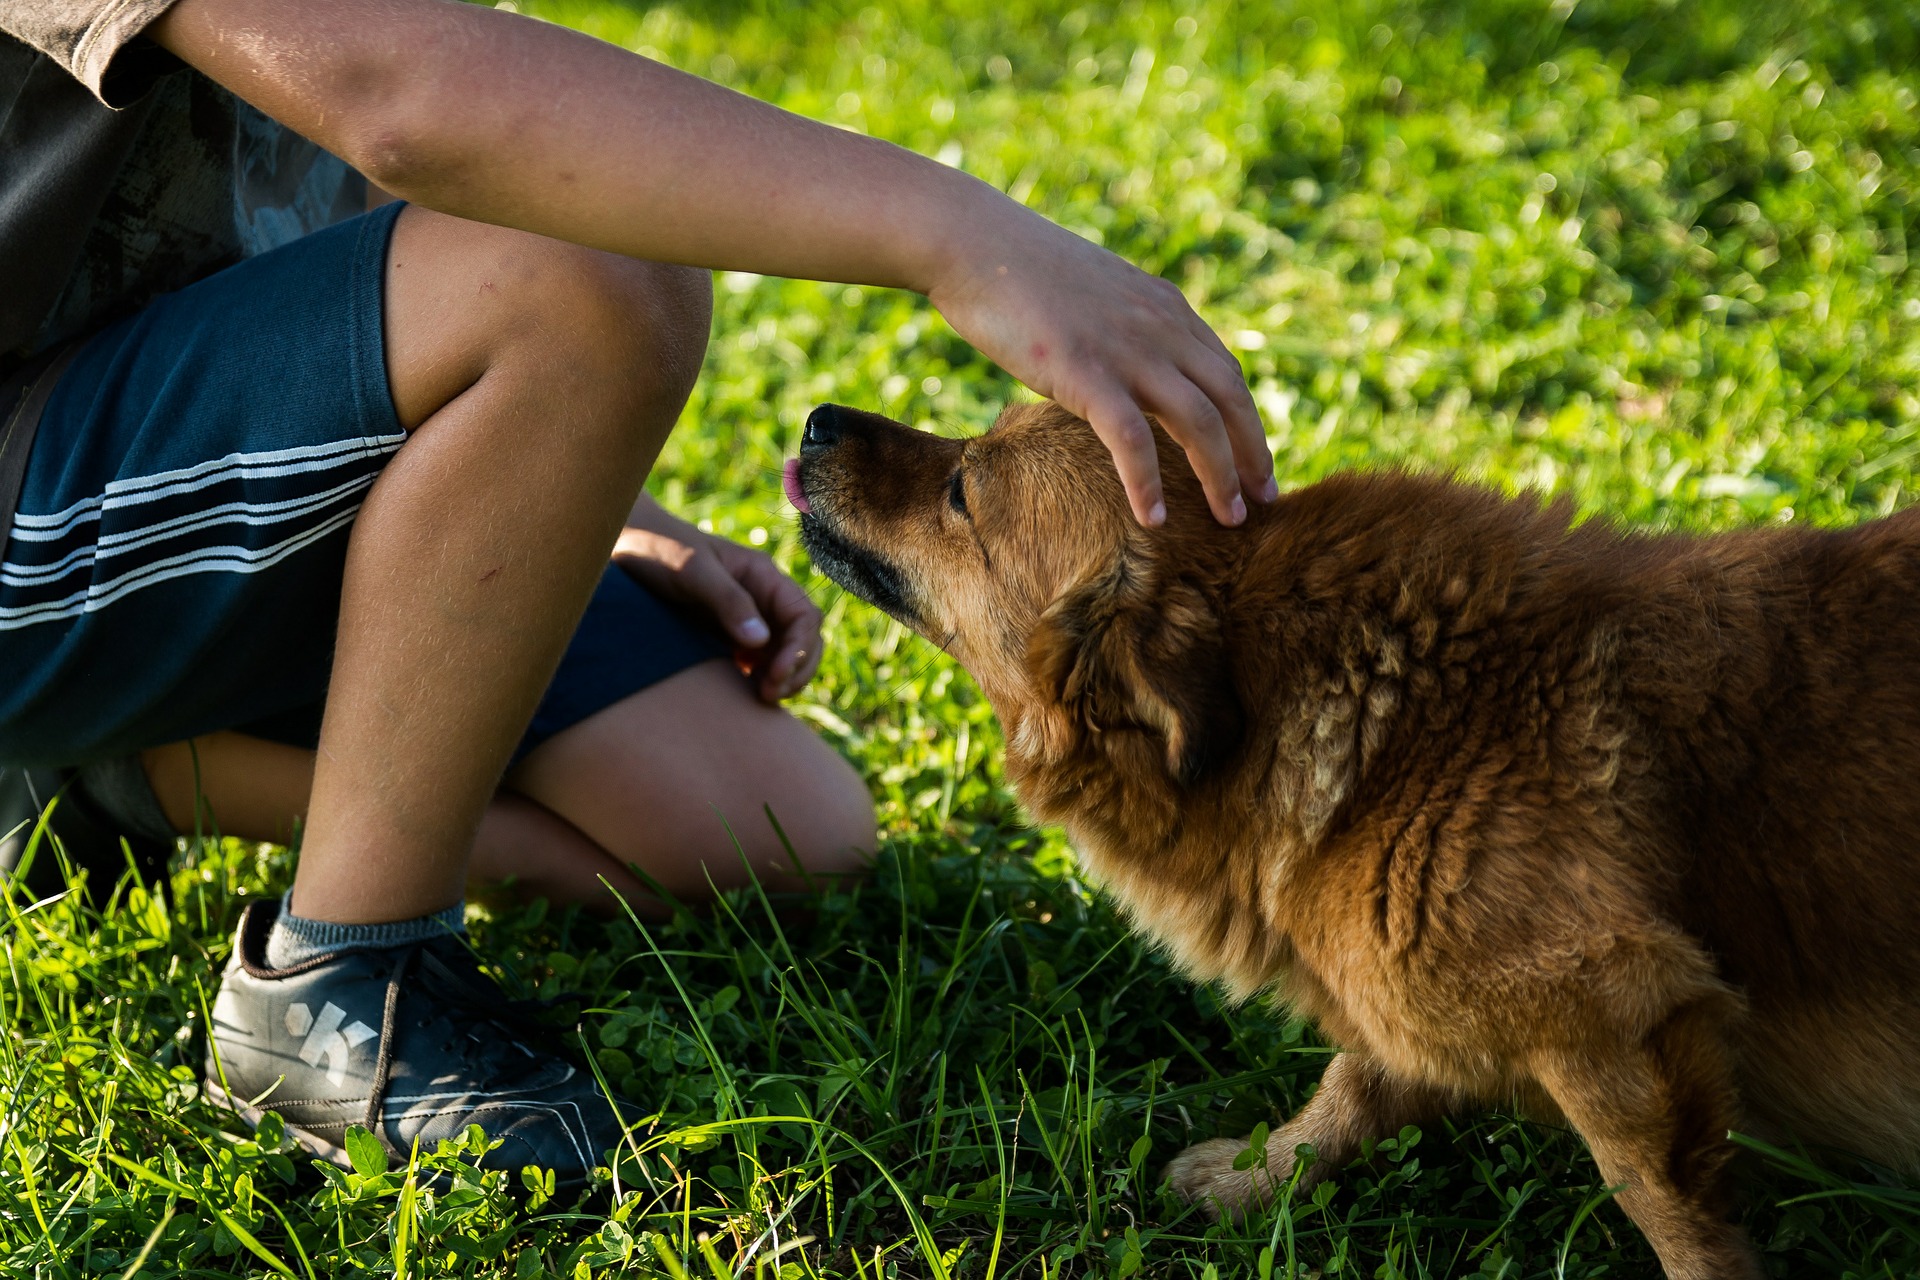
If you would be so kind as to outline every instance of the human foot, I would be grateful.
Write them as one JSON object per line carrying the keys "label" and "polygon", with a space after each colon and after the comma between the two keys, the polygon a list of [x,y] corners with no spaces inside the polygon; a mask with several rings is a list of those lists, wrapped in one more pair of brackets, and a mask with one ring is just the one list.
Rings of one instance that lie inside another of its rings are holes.
{"label": "human foot", "polygon": [[278,970],[267,967],[266,942],[280,904],[259,901],[245,912],[213,1011],[206,1088],[209,1097],[256,1124],[267,1110],[280,1114],[290,1135],[315,1154],[346,1168],[345,1135],[349,1125],[363,1125],[396,1155],[459,1137],[475,1122],[501,1143],[481,1160],[483,1167],[512,1169],[532,1164],[553,1170],[560,1185],[583,1185],[622,1136],[614,1106],[588,1073],[523,1041],[531,1030],[502,991],[475,969],[465,947],[455,936],[376,950],[343,951]]}

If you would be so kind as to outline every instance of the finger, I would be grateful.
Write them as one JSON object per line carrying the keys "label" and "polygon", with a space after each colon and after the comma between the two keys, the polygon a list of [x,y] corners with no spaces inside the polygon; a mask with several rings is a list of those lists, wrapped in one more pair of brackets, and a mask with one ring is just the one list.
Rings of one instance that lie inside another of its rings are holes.
{"label": "finger", "polygon": [[1188,313],[1188,328],[1205,345],[1217,355],[1238,367],[1238,361],[1215,330],[1190,307]]}
{"label": "finger", "polygon": [[776,702],[799,693],[818,669],[823,641],[818,631],[797,630],[784,639],[778,656],[761,669],[761,695],[767,702]]}
{"label": "finger", "polygon": [[694,556],[681,571],[680,577],[688,593],[707,607],[730,638],[744,649],[761,650],[768,644],[773,634],[753,595],[715,554],[707,553]]}
{"label": "finger", "polygon": [[1224,525],[1237,526],[1246,519],[1246,505],[1242,492],[1241,478],[1224,420],[1211,399],[1191,380],[1170,371],[1157,383],[1147,388],[1148,397],[1168,434],[1181,444],[1203,487],[1215,518]]}
{"label": "finger", "polygon": [[1271,502],[1280,496],[1274,472],[1274,462],[1263,424],[1239,363],[1227,354],[1212,330],[1205,330],[1221,359],[1200,359],[1182,369],[1208,398],[1224,421],[1243,492],[1258,501]]}
{"label": "finger", "polygon": [[1225,422],[1244,494],[1266,503],[1278,499],[1279,490],[1263,424],[1240,363],[1215,330],[1189,304],[1182,307],[1187,329],[1207,351],[1194,360],[1180,362],[1182,370],[1207,395]]}
{"label": "finger", "polygon": [[756,682],[764,699],[774,702],[799,690],[817,666],[821,649],[821,612],[804,590],[762,553],[741,551],[730,568],[772,624],[774,639],[762,661],[756,663]]}
{"label": "finger", "polygon": [[768,557],[760,553],[748,553],[744,560],[732,567],[744,588],[753,596],[763,615],[774,625],[776,634],[782,634],[796,624],[807,623],[818,627],[821,612],[803,589]]}
{"label": "finger", "polygon": [[1132,397],[1115,387],[1084,407],[1066,406],[1086,419],[1111,454],[1136,520],[1145,527],[1156,527],[1165,521],[1164,497],[1155,444],[1147,420]]}
{"label": "finger", "polygon": [[802,651],[804,655],[803,660],[788,679],[788,692],[789,696],[800,691],[812,680],[819,670],[824,651],[824,638],[816,633],[816,637],[811,647]]}
{"label": "finger", "polygon": [[818,632],[797,631],[783,636],[778,650],[771,658],[757,666],[755,675],[759,693],[763,700],[773,704],[798,692],[805,684],[818,664],[821,642]]}
{"label": "finger", "polygon": [[1164,301],[1171,305],[1177,314],[1177,319],[1191,335],[1210,351],[1238,370],[1238,362],[1224,342],[1211,326],[1200,316],[1179,286],[1163,277],[1156,277]]}
{"label": "finger", "polygon": [[768,675],[782,697],[790,696],[802,689],[818,667],[823,647],[820,611],[799,586],[783,576],[777,597],[772,602],[781,637],[779,651],[768,670]]}

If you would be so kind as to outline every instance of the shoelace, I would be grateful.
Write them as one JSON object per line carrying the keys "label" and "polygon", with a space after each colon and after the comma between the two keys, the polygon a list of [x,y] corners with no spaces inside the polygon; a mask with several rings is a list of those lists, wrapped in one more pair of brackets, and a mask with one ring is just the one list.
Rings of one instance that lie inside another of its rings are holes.
{"label": "shoelace", "polygon": [[[441,940],[430,940],[400,948],[387,981],[378,1051],[364,1125],[388,1150],[394,1150],[385,1133],[385,1103],[390,1080],[402,983],[417,964],[426,980],[421,995],[443,997],[448,1007],[443,1015],[455,1019],[464,1012],[473,1022],[491,1025],[506,1033],[509,1042],[522,1050],[529,1062],[538,1063],[539,1056],[519,1043],[519,1036],[541,1026],[537,1016],[572,998],[566,995],[544,1000],[512,1000],[497,988],[464,975],[436,955],[436,944],[445,945]],[[477,1039],[469,1028],[468,1037]]]}

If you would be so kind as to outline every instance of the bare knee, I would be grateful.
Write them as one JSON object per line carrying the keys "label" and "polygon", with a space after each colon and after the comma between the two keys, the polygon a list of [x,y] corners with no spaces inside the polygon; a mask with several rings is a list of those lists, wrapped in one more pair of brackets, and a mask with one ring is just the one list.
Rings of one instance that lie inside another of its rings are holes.
{"label": "bare knee", "polygon": [[744,884],[749,876],[778,889],[799,888],[809,879],[858,872],[874,850],[875,816],[871,799],[858,773],[804,722],[760,703],[732,663],[718,659],[690,667],[618,702],[539,745],[509,776],[507,784],[564,818],[620,863],[632,863],[685,901],[703,897],[710,885],[724,888]]}
{"label": "bare knee", "polygon": [[569,350],[591,352],[587,358],[604,360],[610,370],[639,379],[642,392],[676,415],[690,393],[703,361],[711,325],[711,278],[703,269],[636,260],[589,249],[557,244],[550,283],[551,333],[564,341]]}
{"label": "bare knee", "polygon": [[561,350],[572,366],[635,382],[641,392],[672,402],[675,411],[691,389],[703,359],[711,322],[711,282],[705,270],[629,258],[522,233],[513,233],[521,242],[500,246],[519,278],[515,287],[531,303],[512,316],[505,336],[544,359]]}
{"label": "bare knee", "polygon": [[703,270],[631,259],[527,233],[408,208],[395,227],[386,276],[387,361],[396,412],[409,431],[486,376],[517,373],[547,383],[556,402],[580,409],[602,406],[613,414],[571,413],[562,416],[576,420],[637,419],[663,434],[685,402],[704,357],[711,316],[711,280]]}
{"label": "bare knee", "polygon": [[809,875],[839,877],[859,874],[867,868],[877,845],[877,827],[874,803],[865,783],[846,761],[826,743],[813,737],[809,745],[819,758],[804,771],[809,781],[801,794],[784,797],[787,816],[783,817],[780,797],[770,801],[768,807],[793,842],[793,854]]}
{"label": "bare knee", "polygon": [[860,874],[868,867],[876,846],[876,816],[871,796],[862,779],[837,752],[805,726],[784,716],[768,720],[777,727],[765,745],[780,756],[778,772],[763,770],[758,785],[743,778],[729,789],[732,812],[723,813],[730,842],[737,843],[739,853],[709,864],[722,888],[745,880],[738,856],[768,888],[790,890]]}

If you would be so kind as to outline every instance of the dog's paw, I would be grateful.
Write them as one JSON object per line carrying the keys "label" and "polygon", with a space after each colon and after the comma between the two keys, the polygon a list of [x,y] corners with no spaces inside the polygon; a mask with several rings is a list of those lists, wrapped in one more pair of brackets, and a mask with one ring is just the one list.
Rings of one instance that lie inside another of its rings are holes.
{"label": "dog's paw", "polygon": [[1271,1199],[1272,1171],[1235,1169],[1234,1163],[1248,1148],[1247,1140],[1215,1139],[1188,1148],[1168,1163],[1163,1176],[1173,1191],[1186,1202],[1199,1202],[1210,1217],[1237,1219]]}

